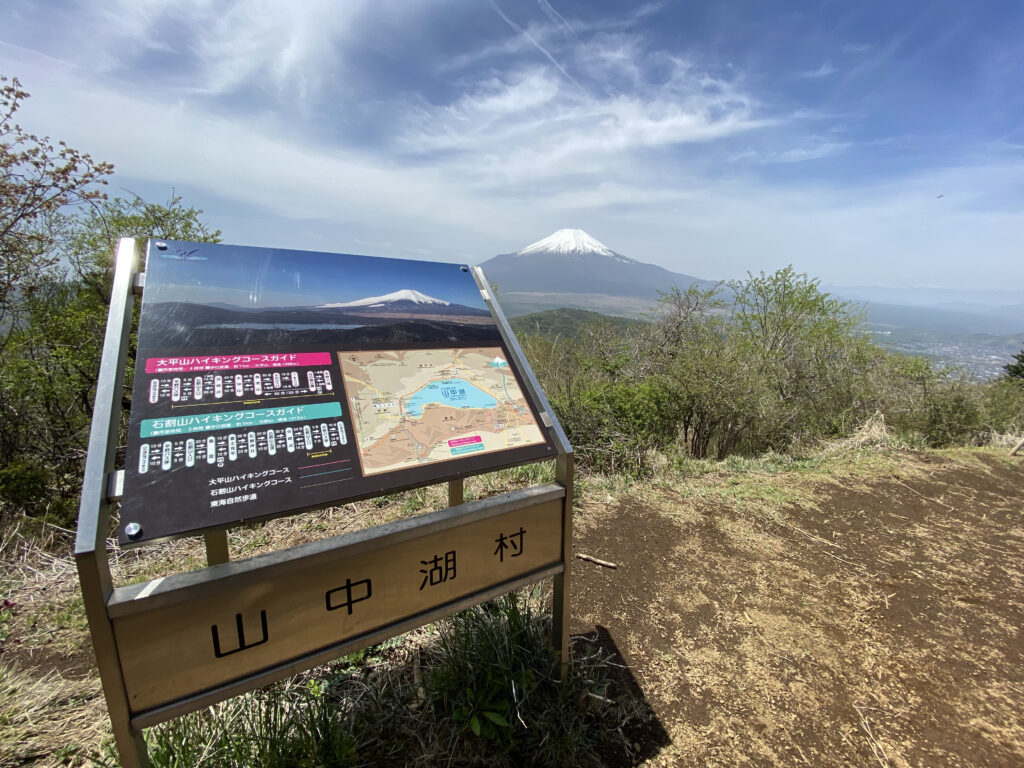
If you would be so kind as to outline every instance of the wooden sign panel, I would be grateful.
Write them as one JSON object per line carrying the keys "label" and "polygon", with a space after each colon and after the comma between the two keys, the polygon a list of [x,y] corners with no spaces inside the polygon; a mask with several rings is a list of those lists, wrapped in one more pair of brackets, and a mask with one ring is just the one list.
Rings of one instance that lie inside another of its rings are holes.
{"label": "wooden sign panel", "polygon": [[137,714],[320,651],[559,563],[561,559],[563,487],[542,485],[542,493],[518,493],[443,511],[440,523],[432,525],[428,515],[422,526],[411,529],[401,523],[387,527],[369,544],[346,546],[330,541],[296,548],[287,562],[259,567],[259,558],[244,572],[218,579],[211,575],[200,588],[169,590],[157,581],[122,593],[110,609],[130,710]]}

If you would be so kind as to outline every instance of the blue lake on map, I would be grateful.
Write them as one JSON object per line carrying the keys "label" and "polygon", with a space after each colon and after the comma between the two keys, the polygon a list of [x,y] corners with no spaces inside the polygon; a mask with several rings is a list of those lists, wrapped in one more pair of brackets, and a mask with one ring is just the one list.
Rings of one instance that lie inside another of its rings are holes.
{"label": "blue lake on map", "polygon": [[496,399],[465,380],[456,378],[433,382],[416,392],[404,401],[404,412],[414,418],[421,418],[425,405],[434,403],[455,408],[495,408],[499,405]]}

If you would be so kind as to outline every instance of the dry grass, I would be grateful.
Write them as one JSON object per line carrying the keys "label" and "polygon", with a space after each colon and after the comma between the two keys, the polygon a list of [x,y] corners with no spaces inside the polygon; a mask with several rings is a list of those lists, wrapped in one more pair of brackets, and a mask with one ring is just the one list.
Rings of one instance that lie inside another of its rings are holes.
{"label": "dry grass", "polygon": [[81,678],[66,678],[53,669],[40,675],[39,669],[28,673],[18,667],[0,664],[0,766],[17,766],[29,764],[42,768],[51,766],[86,765],[88,755],[98,749],[107,732],[106,713],[98,680],[92,676]]}
{"label": "dry grass", "polygon": [[816,452],[826,456],[838,454],[846,454],[854,451],[868,449],[881,451],[900,450],[908,447],[905,442],[887,426],[884,415],[880,410],[867,419],[850,437],[820,442]]}

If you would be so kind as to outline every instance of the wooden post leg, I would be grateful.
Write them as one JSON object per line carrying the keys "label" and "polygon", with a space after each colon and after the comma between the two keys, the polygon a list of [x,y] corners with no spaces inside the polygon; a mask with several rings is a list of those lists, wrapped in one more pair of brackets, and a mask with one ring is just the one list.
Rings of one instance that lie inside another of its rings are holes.
{"label": "wooden post leg", "polygon": [[557,458],[556,471],[556,480],[567,488],[563,504],[563,526],[562,559],[564,571],[553,578],[552,633],[552,644],[560,659],[560,677],[563,682],[567,679],[570,660],[569,642],[570,638],[570,571],[572,560],[572,529],[574,456],[570,453],[561,455]]}
{"label": "wooden post leg", "polygon": [[455,506],[464,503],[464,480],[461,478],[449,481],[448,490],[448,502],[449,506]]}
{"label": "wooden post leg", "polygon": [[98,555],[94,552],[76,553],[76,562],[86,611],[89,621],[94,650],[117,748],[123,768],[150,768],[147,750],[142,734],[131,727],[130,720],[131,714],[117,653],[112,624],[106,612],[106,602],[112,590],[108,565],[105,551]]}
{"label": "wooden post leg", "polygon": [[211,566],[228,562],[230,558],[227,535],[227,530],[215,530],[204,533],[204,541],[208,566]]}

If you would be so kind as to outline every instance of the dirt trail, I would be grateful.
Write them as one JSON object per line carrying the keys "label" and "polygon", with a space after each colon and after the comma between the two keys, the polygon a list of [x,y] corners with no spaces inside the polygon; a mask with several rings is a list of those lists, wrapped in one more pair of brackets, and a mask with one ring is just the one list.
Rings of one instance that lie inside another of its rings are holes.
{"label": "dirt trail", "polygon": [[[1024,488],[1024,464],[978,454],[971,465],[930,455],[909,455],[872,478],[818,479],[810,502],[782,504],[773,512],[661,487],[639,499],[584,510],[575,550],[617,564],[614,570],[574,560],[574,632],[585,633],[603,626],[621,651],[672,744],[640,751],[650,765],[767,766],[1024,766]],[[786,476],[765,476],[764,483],[790,483]]]}

